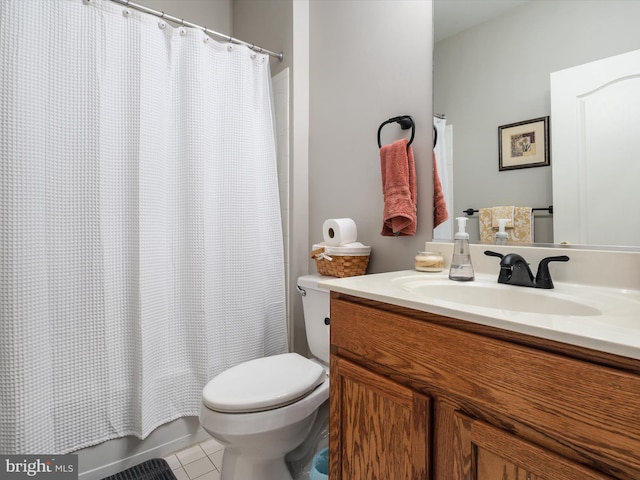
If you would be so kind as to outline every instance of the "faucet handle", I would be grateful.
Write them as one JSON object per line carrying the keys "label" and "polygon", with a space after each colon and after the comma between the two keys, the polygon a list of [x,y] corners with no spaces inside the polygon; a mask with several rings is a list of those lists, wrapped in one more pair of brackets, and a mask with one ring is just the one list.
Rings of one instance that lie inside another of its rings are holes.
{"label": "faucet handle", "polygon": [[538,270],[536,275],[535,284],[537,288],[549,289],[553,289],[554,287],[548,266],[549,263],[553,261],[566,262],[570,260],[569,256],[563,255],[559,256],[555,256],[543,258],[539,263]]}
{"label": "faucet handle", "polygon": [[497,282],[499,283],[529,287],[534,287],[534,277],[526,261],[521,255],[514,253],[510,253],[506,255],[491,251],[484,251],[486,255],[500,258],[500,271]]}
{"label": "faucet handle", "polygon": [[508,283],[511,277],[512,268],[509,266],[505,266],[501,263],[505,256],[503,254],[492,251],[487,250],[483,252],[485,255],[490,256],[497,257],[501,259],[500,264],[500,270],[499,275],[497,279],[498,283]]}

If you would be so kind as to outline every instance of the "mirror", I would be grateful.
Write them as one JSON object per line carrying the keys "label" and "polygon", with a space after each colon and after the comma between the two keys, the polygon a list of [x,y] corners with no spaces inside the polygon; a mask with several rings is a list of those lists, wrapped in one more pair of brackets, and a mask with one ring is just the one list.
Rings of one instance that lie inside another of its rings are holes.
{"label": "mirror", "polygon": [[[517,205],[543,208],[553,205],[556,210],[563,206],[554,205],[552,175],[553,164],[563,159],[553,157],[553,138],[549,139],[552,149],[550,165],[499,171],[498,127],[551,115],[550,98],[550,73],[627,52],[640,49],[640,37],[637,33],[637,20],[640,16],[640,1],[618,0],[483,0],[434,0],[434,112],[446,115],[447,133],[445,138],[440,138],[452,156],[452,164],[438,168],[442,178],[448,175],[453,188],[453,199],[448,203],[449,217],[465,216],[464,210],[503,205]],[[547,244],[562,241],[554,238],[553,215],[543,210],[534,212],[534,242]],[[479,240],[478,214],[474,212],[467,225],[472,239]],[[452,239],[454,222],[450,222],[449,232],[434,232],[434,239]]]}

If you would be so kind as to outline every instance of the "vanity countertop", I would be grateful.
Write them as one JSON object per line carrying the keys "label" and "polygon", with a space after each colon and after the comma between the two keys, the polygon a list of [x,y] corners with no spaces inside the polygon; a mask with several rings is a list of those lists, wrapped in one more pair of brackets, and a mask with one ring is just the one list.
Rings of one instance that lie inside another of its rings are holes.
{"label": "vanity countertop", "polygon": [[477,273],[474,282],[456,282],[448,279],[448,270],[441,273],[428,273],[409,270],[334,279],[323,279],[319,285],[328,290],[489,326],[640,360],[640,290],[613,288],[555,281],[555,289],[546,290],[498,284],[496,274]]}

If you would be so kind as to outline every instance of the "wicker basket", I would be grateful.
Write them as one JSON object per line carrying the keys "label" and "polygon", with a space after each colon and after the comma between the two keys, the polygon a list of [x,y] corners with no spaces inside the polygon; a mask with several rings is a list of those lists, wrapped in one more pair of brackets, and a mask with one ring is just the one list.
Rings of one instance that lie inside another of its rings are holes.
{"label": "wicker basket", "polygon": [[333,251],[328,252],[324,246],[313,250],[311,253],[311,258],[315,259],[317,271],[322,275],[337,277],[341,278],[362,275],[366,274],[366,270],[369,260],[369,254],[363,255],[342,255]]}

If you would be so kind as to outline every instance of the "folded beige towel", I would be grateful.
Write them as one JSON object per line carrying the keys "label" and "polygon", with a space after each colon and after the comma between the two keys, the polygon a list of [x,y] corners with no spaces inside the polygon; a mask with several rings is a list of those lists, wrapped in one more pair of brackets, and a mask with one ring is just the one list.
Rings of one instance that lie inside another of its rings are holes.
{"label": "folded beige towel", "polygon": [[[479,209],[480,240],[484,243],[495,243],[495,234],[498,230],[498,219],[503,218],[510,218],[508,214],[513,208],[512,223],[508,222],[505,230],[509,237],[508,243],[533,243],[534,239],[533,219],[531,207],[495,207],[491,208],[483,208]],[[495,216],[497,214],[506,216]]]}

